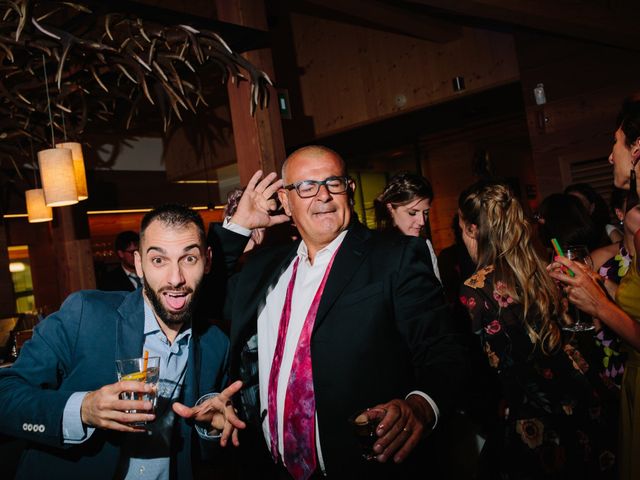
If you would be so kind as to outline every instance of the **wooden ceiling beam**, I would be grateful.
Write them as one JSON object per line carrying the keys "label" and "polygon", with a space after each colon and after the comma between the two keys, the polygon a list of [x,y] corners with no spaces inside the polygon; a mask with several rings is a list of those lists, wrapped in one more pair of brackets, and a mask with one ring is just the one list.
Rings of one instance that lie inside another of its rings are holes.
{"label": "wooden ceiling beam", "polygon": [[633,10],[640,14],[640,9],[635,1],[618,2],[615,7],[607,7],[601,2],[590,2],[582,1],[579,5],[574,1],[546,0],[402,0],[404,4],[420,5],[437,9],[450,14],[461,15],[543,31],[555,34],[633,50],[640,50],[640,37],[635,20],[637,16],[629,13]]}
{"label": "wooden ceiling beam", "polygon": [[344,20],[354,24],[354,20],[358,21],[366,26],[389,32],[401,34],[438,43],[445,43],[461,38],[461,27],[453,23],[428,16],[415,13],[401,7],[387,3],[371,0],[305,0],[305,3],[318,7],[325,11],[337,12],[338,16],[331,19],[339,21]]}
{"label": "wooden ceiling beam", "polygon": [[156,22],[163,25],[188,25],[197,29],[211,30],[219,34],[236,52],[240,53],[251,50],[264,48],[268,46],[268,36],[265,31],[246,27],[222,21],[171,9],[166,2],[157,2],[163,6],[151,6],[131,0],[110,0],[106,2],[102,0],[84,0],[80,3],[86,4],[95,14],[118,13],[125,13],[137,16],[144,21]]}

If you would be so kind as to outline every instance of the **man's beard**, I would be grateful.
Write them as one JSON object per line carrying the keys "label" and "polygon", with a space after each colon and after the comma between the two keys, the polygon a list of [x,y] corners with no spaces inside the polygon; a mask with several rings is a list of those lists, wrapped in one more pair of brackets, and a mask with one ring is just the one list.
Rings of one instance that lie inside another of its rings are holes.
{"label": "man's beard", "polygon": [[[184,287],[180,289],[176,289],[169,287],[163,287],[156,293],[148,283],[145,277],[142,277],[144,290],[146,297],[151,301],[155,314],[167,325],[174,325],[187,324],[191,322],[197,301],[201,290],[202,282],[199,282],[193,290],[189,287]],[[168,290],[173,292],[178,291],[187,294],[192,293],[191,297],[186,306],[181,312],[175,313],[168,311],[163,304],[160,297],[163,292]]]}

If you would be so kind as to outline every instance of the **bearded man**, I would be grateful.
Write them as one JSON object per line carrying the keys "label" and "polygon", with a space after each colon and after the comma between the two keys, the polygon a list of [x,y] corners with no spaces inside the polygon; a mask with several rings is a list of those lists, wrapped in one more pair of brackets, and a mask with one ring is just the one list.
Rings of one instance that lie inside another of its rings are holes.
{"label": "bearded man", "polygon": [[[229,344],[225,335],[217,327],[199,325],[193,317],[203,276],[211,266],[211,250],[207,247],[202,219],[196,212],[180,205],[166,205],[150,212],[142,219],[140,248],[135,253],[135,267],[144,287],[133,292],[80,291],[69,296],[59,311],[49,316],[36,327],[32,340],[26,343],[14,365],[0,371],[0,432],[27,440],[29,444],[22,457],[16,478],[77,478],[89,476],[95,479],[131,478],[192,479],[192,464],[216,441],[226,445],[233,428],[245,426],[235,416],[229,399],[242,385],[237,381],[217,396],[211,395],[225,385]],[[139,381],[117,381],[116,360],[141,357],[160,357],[159,381],[156,387]],[[123,392],[155,393],[155,401],[122,399]],[[187,407],[207,397],[206,410]]]}

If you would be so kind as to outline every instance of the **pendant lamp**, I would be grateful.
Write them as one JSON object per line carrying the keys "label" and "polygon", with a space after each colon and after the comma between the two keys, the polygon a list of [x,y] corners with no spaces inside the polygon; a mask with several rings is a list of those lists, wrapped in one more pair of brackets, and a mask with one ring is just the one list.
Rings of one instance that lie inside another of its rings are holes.
{"label": "pendant lamp", "polygon": [[45,204],[44,194],[43,189],[38,188],[25,191],[26,204],[29,223],[36,223],[50,221],[53,219],[52,209]]}
{"label": "pendant lamp", "polygon": [[44,192],[45,202],[48,207],[57,207],[70,205],[78,203],[78,193],[76,187],[76,182],[71,149],[66,148],[54,148],[38,151],[38,158],[42,184]]}
{"label": "pendant lamp", "polygon": [[56,144],[56,148],[61,149],[66,148],[71,150],[75,177],[76,186],[79,202],[88,198],[88,192],[84,162],[82,148],[81,144],[77,142],[64,142]]}

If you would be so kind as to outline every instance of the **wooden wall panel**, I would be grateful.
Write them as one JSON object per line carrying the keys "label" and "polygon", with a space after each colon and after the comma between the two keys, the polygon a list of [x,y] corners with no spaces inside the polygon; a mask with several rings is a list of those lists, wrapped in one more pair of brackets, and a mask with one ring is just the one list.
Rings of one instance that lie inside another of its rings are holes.
{"label": "wooden wall panel", "polygon": [[[300,76],[300,83],[304,114],[313,117],[315,137],[321,136],[394,115],[399,112],[417,109],[467,94],[518,80],[518,66],[512,37],[508,34],[465,28],[460,39],[444,44],[438,44],[409,37],[298,14],[292,14],[292,30]],[[457,76],[464,76],[466,89],[458,94],[453,91],[452,79]],[[405,104],[398,98],[403,95]]]}
{"label": "wooden wall panel", "polygon": [[[193,121],[178,128],[170,139],[165,142],[162,158],[166,169],[166,177],[169,182],[188,179],[217,179],[217,168],[237,162],[229,109],[226,104],[215,108],[211,117],[211,125],[194,125]],[[194,146],[193,142],[196,131],[201,135]],[[187,129],[191,130],[191,134],[187,136]]]}
{"label": "wooden wall panel", "polygon": [[535,180],[524,114],[506,117],[493,122],[461,129],[453,129],[440,134],[423,137],[422,142],[426,150],[422,162],[422,172],[432,183],[435,197],[430,215],[431,228],[434,247],[437,252],[454,243],[454,233],[451,227],[453,218],[457,211],[458,196],[467,187],[478,179],[472,170],[473,158],[481,151],[486,151],[489,155],[491,171],[497,178],[514,179],[521,191],[521,198],[528,210],[526,195],[527,185],[535,185]]}
{"label": "wooden wall panel", "polygon": [[459,193],[474,180],[470,168],[475,148],[473,142],[466,140],[432,146],[429,149],[427,158],[423,165],[423,171],[426,177],[432,182],[435,197],[430,215],[431,232],[435,250],[439,253],[444,248],[454,243],[454,233],[451,227],[453,218],[457,211],[457,205]]}
{"label": "wooden wall panel", "polygon": [[[527,120],[540,199],[554,192],[562,191],[568,182],[567,175],[562,175],[565,162],[606,157],[610,151],[615,127],[615,119],[624,97],[640,89],[637,79],[640,72],[640,65],[630,60],[638,54],[621,49],[596,45],[585,42],[522,32],[516,35],[516,45],[521,68],[521,79],[527,114]],[[535,104],[532,92],[537,83],[544,83],[547,103],[540,106]]]}

